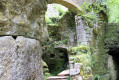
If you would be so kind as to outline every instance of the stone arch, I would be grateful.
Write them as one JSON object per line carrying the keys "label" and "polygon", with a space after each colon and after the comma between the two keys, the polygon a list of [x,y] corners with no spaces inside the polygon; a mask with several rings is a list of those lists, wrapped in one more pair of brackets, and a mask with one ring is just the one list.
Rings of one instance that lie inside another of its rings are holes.
{"label": "stone arch", "polygon": [[52,0],[48,2],[48,4],[57,3],[62,5],[66,7],[70,10],[74,12],[76,12],[80,10],[79,7],[80,9],[79,4],[79,3],[75,1],[77,0]]}

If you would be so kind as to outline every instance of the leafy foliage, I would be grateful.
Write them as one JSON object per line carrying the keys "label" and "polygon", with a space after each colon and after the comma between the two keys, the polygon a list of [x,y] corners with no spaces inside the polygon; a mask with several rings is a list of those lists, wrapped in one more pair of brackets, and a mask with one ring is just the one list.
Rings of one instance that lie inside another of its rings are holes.
{"label": "leafy foliage", "polygon": [[48,16],[45,15],[45,22],[49,24],[51,23],[51,21]]}
{"label": "leafy foliage", "polygon": [[105,8],[103,6],[96,4],[92,4],[88,5],[86,4],[88,3],[84,2],[81,7],[82,13],[80,14],[81,13],[77,14],[80,15],[84,17],[89,18],[93,20],[95,20],[99,17],[98,16],[97,14],[101,11],[105,11]]}
{"label": "leafy foliage", "polygon": [[72,77],[68,76],[67,80],[71,80],[69,79]]}
{"label": "leafy foliage", "polygon": [[46,78],[52,75],[48,74],[50,73],[45,73],[44,76],[44,80],[48,80]]}
{"label": "leafy foliage", "polygon": [[99,75],[95,75],[94,78],[94,80],[100,80],[100,76]]}
{"label": "leafy foliage", "polygon": [[92,60],[91,56],[91,52],[89,46],[83,45],[81,45],[77,47],[73,47],[69,49],[69,53],[70,51],[73,55],[74,57],[70,60],[73,61],[76,63],[79,63],[80,62],[84,64],[84,69],[85,67],[88,71],[88,67],[91,66],[91,58]]}
{"label": "leafy foliage", "polygon": [[109,0],[107,1],[108,11],[109,23],[118,23],[119,21],[119,0]]}
{"label": "leafy foliage", "polygon": [[63,6],[62,6],[58,4],[53,6],[60,12],[60,16],[61,15],[64,13],[68,12],[68,9]]}
{"label": "leafy foliage", "polygon": [[[60,21],[58,20],[60,19],[68,12],[69,12],[67,8],[59,4],[54,4],[51,6],[59,12],[59,15],[55,15],[51,13],[46,14],[45,16],[45,20],[47,24],[53,24],[58,25],[56,24],[58,23],[57,21]],[[57,18],[55,19],[57,20],[55,24],[51,19],[53,18]],[[55,11],[54,12],[55,14]],[[46,11],[46,13],[47,13],[47,12]]]}

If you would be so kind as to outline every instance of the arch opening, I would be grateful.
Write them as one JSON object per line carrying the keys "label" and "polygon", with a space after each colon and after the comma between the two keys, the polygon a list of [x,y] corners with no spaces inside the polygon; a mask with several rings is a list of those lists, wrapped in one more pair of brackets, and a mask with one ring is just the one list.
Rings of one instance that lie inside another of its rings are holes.
{"label": "arch opening", "polygon": [[[68,8],[60,4],[48,4],[47,12],[46,12],[45,16],[45,20],[48,27],[49,37],[49,39],[44,43],[43,44],[44,49],[43,50],[43,54],[42,58],[44,62],[45,61],[48,66],[49,72],[51,75],[58,76],[59,73],[66,70],[69,70],[69,62],[68,49],[68,45],[73,44],[75,44],[74,40],[70,42],[70,38],[72,38],[72,36],[73,36],[73,40],[75,35],[71,35],[73,33],[74,34],[75,28],[76,27],[75,24],[75,13],[71,12]],[[48,77],[47,75],[46,77]]]}
{"label": "arch opening", "polygon": [[55,3],[60,4],[66,7],[70,10],[74,12],[76,12],[80,10],[79,3],[77,0],[52,0],[48,3],[51,4]]}

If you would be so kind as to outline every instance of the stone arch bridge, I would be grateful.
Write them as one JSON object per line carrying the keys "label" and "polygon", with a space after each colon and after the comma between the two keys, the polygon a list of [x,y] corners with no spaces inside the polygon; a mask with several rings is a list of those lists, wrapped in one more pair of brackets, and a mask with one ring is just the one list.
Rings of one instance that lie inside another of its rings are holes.
{"label": "stone arch bridge", "polygon": [[52,0],[48,2],[49,4],[56,3],[60,4],[66,7],[70,10],[76,12],[77,10],[81,10],[78,8],[80,8],[80,4],[79,4],[78,0]]}

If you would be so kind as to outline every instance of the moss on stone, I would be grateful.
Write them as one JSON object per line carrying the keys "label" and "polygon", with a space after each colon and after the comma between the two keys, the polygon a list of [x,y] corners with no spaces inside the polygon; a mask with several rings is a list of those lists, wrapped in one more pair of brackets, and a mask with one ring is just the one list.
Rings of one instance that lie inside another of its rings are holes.
{"label": "moss on stone", "polygon": [[46,72],[44,75],[44,80],[48,80],[46,78],[50,76],[51,76],[51,74]]}
{"label": "moss on stone", "polygon": [[78,48],[75,50],[80,51],[83,53],[87,53],[89,49],[87,46],[81,46],[77,47]]}
{"label": "moss on stone", "polygon": [[89,46],[84,45],[80,45],[77,47],[73,47],[69,48],[69,54],[72,55],[80,54],[85,53],[91,54]]}
{"label": "moss on stone", "polygon": [[69,48],[68,52],[69,50],[69,55],[74,55],[78,52],[76,52],[76,47],[73,47]]}
{"label": "moss on stone", "polygon": [[93,29],[93,34],[98,35],[100,31],[100,28],[98,27],[94,28]]}
{"label": "moss on stone", "polygon": [[91,28],[95,27],[94,26],[92,21],[90,21],[89,23],[88,21],[88,26]]}
{"label": "moss on stone", "polygon": [[50,73],[45,73],[46,76],[50,76]]}
{"label": "moss on stone", "polygon": [[6,3],[5,2],[1,0],[0,3],[0,11],[5,11],[6,7]]}
{"label": "moss on stone", "polygon": [[100,76],[99,75],[95,75],[94,78],[94,80],[100,80]]}
{"label": "moss on stone", "polygon": [[3,22],[7,20],[7,19],[0,11],[0,21]]}
{"label": "moss on stone", "polygon": [[80,62],[80,58],[77,56],[73,56],[75,57],[71,57],[73,58],[69,61],[73,61],[75,63],[79,63]]}

